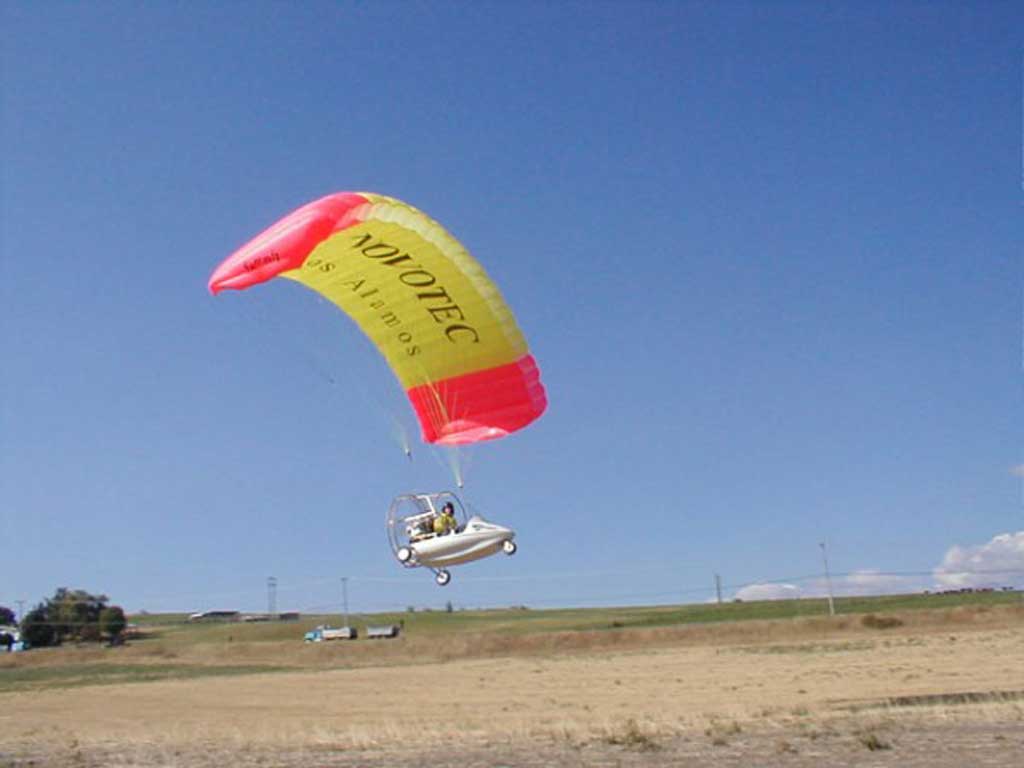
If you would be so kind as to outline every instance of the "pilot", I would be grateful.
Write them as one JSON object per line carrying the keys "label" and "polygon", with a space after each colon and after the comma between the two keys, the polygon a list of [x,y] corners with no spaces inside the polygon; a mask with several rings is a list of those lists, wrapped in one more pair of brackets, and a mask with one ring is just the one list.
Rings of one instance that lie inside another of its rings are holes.
{"label": "pilot", "polygon": [[454,513],[454,507],[452,502],[446,502],[442,509],[441,515],[434,520],[434,530],[435,534],[440,535],[456,532],[457,528],[457,522]]}

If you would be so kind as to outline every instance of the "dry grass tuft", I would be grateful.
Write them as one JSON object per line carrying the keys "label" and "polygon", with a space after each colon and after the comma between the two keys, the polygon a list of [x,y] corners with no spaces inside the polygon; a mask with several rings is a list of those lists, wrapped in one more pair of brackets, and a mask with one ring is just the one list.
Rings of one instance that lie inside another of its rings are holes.
{"label": "dry grass tuft", "polygon": [[630,717],[622,727],[607,734],[604,739],[606,743],[640,751],[654,751],[662,747],[656,742],[653,735],[640,727],[635,719]]}
{"label": "dry grass tuft", "polygon": [[715,746],[726,746],[729,742],[729,737],[738,735],[742,732],[742,728],[736,720],[725,722],[713,719],[710,726],[705,729],[705,735],[711,739],[711,743]]}
{"label": "dry grass tuft", "polygon": [[787,739],[779,739],[776,743],[775,750],[777,754],[796,754],[798,751]]}
{"label": "dry grass tuft", "polygon": [[876,733],[868,731],[862,731],[856,734],[858,741],[870,751],[880,751],[892,749],[892,745],[879,737]]}

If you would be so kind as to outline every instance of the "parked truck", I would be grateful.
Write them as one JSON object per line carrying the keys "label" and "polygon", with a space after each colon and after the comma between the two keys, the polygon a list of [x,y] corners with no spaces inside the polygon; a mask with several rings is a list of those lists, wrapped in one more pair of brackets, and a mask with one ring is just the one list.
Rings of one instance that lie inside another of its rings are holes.
{"label": "parked truck", "polygon": [[358,634],[356,628],[347,626],[335,628],[324,625],[320,625],[305,634],[304,639],[305,642],[320,642],[332,640],[339,640],[356,639]]}

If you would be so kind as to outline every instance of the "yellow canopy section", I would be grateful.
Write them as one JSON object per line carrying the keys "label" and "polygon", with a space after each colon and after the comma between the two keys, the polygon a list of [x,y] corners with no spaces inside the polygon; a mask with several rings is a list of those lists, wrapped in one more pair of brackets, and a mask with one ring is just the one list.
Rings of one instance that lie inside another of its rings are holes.
{"label": "yellow canopy section", "polygon": [[312,250],[300,267],[279,273],[322,294],[349,315],[380,350],[405,389],[515,362],[528,353],[526,342],[499,291],[476,260],[443,227],[413,207],[387,196],[359,193],[369,202],[351,211],[337,229]]}

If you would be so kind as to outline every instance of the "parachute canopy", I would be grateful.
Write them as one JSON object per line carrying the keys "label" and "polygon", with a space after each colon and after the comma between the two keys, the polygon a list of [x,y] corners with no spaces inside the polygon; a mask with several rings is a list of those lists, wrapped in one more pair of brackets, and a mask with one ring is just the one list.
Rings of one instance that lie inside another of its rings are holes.
{"label": "parachute canopy", "polygon": [[479,263],[444,228],[420,211],[396,199],[369,193],[344,192],[323,197],[289,214],[229,256],[212,274],[208,285],[213,294],[225,289],[242,289],[279,277],[295,280],[316,291],[345,311],[380,350],[408,395],[419,420],[424,442],[454,446],[503,437],[530,424],[544,412],[547,403],[538,368],[509,308]]}

